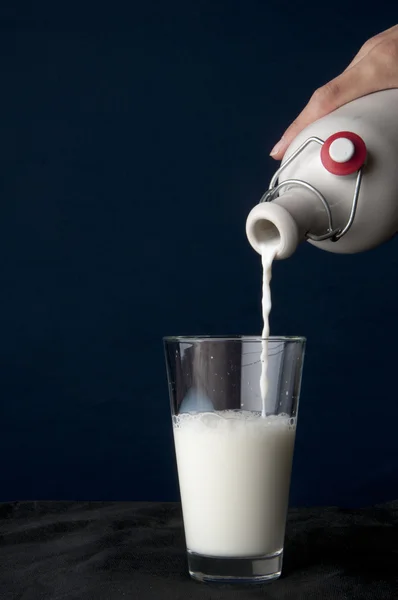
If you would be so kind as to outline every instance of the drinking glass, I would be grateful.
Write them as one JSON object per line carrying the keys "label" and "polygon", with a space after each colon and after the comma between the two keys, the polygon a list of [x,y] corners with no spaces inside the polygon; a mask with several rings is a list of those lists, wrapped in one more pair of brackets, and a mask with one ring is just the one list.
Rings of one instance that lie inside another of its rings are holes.
{"label": "drinking glass", "polygon": [[[305,339],[300,337],[271,337],[266,340],[259,337],[166,337],[164,342],[176,456],[188,560],[189,573],[195,580],[254,583],[277,579],[281,575],[285,529],[305,344]],[[267,365],[268,389],[265,403],[261,397],[260,380],[263,358]]]}

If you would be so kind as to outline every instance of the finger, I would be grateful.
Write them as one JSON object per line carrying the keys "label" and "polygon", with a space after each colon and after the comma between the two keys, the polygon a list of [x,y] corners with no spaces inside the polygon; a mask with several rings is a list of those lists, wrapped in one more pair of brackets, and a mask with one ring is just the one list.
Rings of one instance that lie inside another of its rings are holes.
{"label": "finger", "polygon": [[383,70],[378,60],[361,61],[349,70],[344,71],[341,75],[315,92],[307,105],[297,118],[288,128],[281,139],[271,152],[271,156],[277,160],[281,160],[288,147],[293,140],[305,127],[347,103],[357,98],[379,90],[398,86],[398,75],[392,76],[391,71],[387,68]]}

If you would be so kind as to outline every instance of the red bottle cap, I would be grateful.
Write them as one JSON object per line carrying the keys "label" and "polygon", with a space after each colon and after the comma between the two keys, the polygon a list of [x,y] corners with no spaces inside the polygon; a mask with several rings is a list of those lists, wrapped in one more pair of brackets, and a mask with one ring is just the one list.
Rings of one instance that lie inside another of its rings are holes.
{"label": "red bottle cap", "polygon": [[323,165],[327,171],[335,175],[344,176],[352,174],[359,170],[365,162],[367,154],[367,149],[365,143],[360,136],[352,132],[344,131],[333,134],[325,141],[321,149],[321,160]]}

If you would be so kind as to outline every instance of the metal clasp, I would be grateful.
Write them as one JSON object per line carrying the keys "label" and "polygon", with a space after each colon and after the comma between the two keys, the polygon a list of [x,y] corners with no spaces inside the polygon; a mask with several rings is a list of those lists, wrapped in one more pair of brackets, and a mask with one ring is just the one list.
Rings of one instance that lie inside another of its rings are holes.
{"label": "metal clasp", "polygon": [[259,202],[269,202],[275,199],[279,194],[280,190],[290,185],[300,186],[312,192],[321,202],[327,214],[328,224],[327,232],[323,235],[317,236],[307,232],[306,237],[314,241],[323,241],[329,239],[333,242],[337,241],[347,233],[351,227],[355,218],[361,184],[363,167],[358,170],[350,214],[346,225],[341,229],[334,227],[332,213],[329,205],[322,193],[309,183],[296,179],[291,179],[278,183],[279,176],[284,169],[293,162],[298,155],[311,143],[316,143],[323,147],[324,141],[317,137],[310,137],[296,150],[276,172],[271,180],[269,188],[261,198]]}

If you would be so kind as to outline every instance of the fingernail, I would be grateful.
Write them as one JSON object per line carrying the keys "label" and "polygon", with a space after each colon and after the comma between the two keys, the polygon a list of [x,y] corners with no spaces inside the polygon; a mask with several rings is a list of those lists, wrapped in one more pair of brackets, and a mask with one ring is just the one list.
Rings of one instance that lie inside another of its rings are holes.
{"label": "fingernail", "polygon": [[282,148],[283,147],[284,137],[282,137],[280,141],[275,145],[270,154],[270,156],[274,156],[277,155]]}

